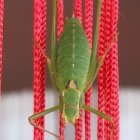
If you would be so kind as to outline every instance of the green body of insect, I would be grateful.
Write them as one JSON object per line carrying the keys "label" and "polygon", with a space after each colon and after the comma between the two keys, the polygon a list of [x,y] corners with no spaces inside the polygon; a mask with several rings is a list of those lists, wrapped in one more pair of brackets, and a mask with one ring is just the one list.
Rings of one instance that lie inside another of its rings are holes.
{"label": "green body of insect", "polygon": [[79,111],[80,99],[84,89],[85,88],[86,80],[89,68],[90,60],[90,48],[88,42],[88,40],[81,24],[79,20],[74,18],[72,18],[67,20],[64,29],[64,31],[59,42],[58,47],[56,58],[56,79],[57,87],[59,88],[60,96],[62,99],[62,115],[65,121],[66,122],[70,122],[75,123],[76,120],[79,116]]}
{"label": "green body of insect", "polygon": [[48,67],[52,80],[53,83],[59,93],[60,100],[60,104],[59,105],[46,110],[37,114],[33,115],[29,118],[30,123],[34,126],[40,128],[37,124],[34,123],[34,120],[51,112],[58,110],[60,110],[65,124],[68,122],[75,124],[77,119],[79,118],[79,111],[81,108],[92,112],[102,117],[111,122],[113,122],[112,121],[111,117],[88,106],[84,104],[82,99],[84,94],[92,85],[104,60],[105,56],[110,49],[114,41],[114,40],[110,43],[105,52],[99,60],[97,60],[97,51],[98,39],[99,25],[101,5],[101,0],[98,0],[97,13],[96,25],[95,30],[93,48],[94,46],[94,51],[90,54],[90,49],[87,37],[85,32],[80,21],[74,17],[67,19],[64,27],[64,31],[61,36],[59,40],[58,47],[56,47],[56,39],[55,35],[56,29],[56,0],[53,0],[53,19],[51,47],[51,59],[46,55],[44,54],[43,50],[39,47],[45,56],[47,60]]}

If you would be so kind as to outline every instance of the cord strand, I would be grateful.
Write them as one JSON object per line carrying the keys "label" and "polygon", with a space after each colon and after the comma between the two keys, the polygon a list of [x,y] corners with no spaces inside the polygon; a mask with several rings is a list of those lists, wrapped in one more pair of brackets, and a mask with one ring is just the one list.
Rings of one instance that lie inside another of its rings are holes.
{"label": "cord strand", "polygon": [[[90,47],[92,50],[93,45],[92,47],[92,40],[93,36],[92,38],[93,30],[93,0],[85,0],[85,10],[84,14],[85,12],[84,19],[84,28],[87,35]],[[91,112],[87,111],[85,111],[85,140],[91,140]],[[85,95],[85,104],[89,106],[91,106],[92,102],[92,86],[87,92]]]}
{"label": "cord strand", "polygon": [[[104,108],[105,96],[105,88],[104,84],[105,80],[104,78],[105,74],[104,73],[105,69],[105,65],[104,63],[100,69],[98,76],[98,109],[99,111],[104,112]],[[98,53],[99,59],[102,54],[103,56],[103,54],[105,50],[104,45],[105,47],[105,31],[104,33],[105,29],[105,7],[104,2],[103,0],[102,5],[101,13],[100,24],[99,40],[99,46]],[[98,132],[97,134],[98,140],[103,140],[104,134],[104,120],[100,117],[98,117]]]}
{"label": "cord strand", "polygon": [[[119,92],[118,94],[119,88],[119,78],[118,61],[118,48],[117,43],[115,43],[113,48],[112,49],[112,57],[111,61],[112,65],[111,78],[112,78],[111,83],[111,93],[112,91],[111,98],[111,105],[110,103],[111,109],[111,113],[110,111],[111,116],[113,116],[114,121],[115,125],[113,131],[113,140],[119,140],[119,132],[120,134],[119,127],[120,127],[119,125],[120,121],[119,123],[120,116],[118,115],[120,115],[119,106]],[[118,15],[118,0],[112,0],[111,7],[112,8],[111,11],[112,11],[111,13],[112,23],[111,21],[112,25],[112,34],[115,35],[116,35],[117,31]]]}
{"label": "cord strand", "polygon": [[[63,0],[57,0],[57,42],[59,42],[59,40],[64,29],[64,7]],[[64,122],[63,121],[61,112],[60,111],[59,120],[59,131],[60,139],[63,140],[64,140],[64,127],[65,129]]]}
{"label": "cord strand", "polygon": [[[99,117],[98,118],[98,140],[111,140],[109,139],[115,140],[119,140],[119,97],[118,90],[119,86],[118,75],[118,51],[117,44],[116,42],[107,55],[104,63],[101,69],[100,70],[98,78],[98,109],[112,116],[113,119],[115,123],[115,128],[113,129],[113,133],[111,137],[111,131],[109,122],[105,121]],[[113,37],[117,34],[118,14],[118,0],[104,0],[103,3],[101,16],[100,25],[100,29],[99,48],[99,53],[98,51],[99,58],[102,55],[105,49]]]}
{"label": "cord strand", "polygon": [[1,84],[2,78],[2,61],[3,47],[3,25],[4,11],[4,0],[0,0],[0,100],[1,98],[1,92],[2,86],[1,88],[2,84],[1,86],[2,82]]}
{"label": "cord strand", "polygon": [[[36,113],[44,110],[45,108],[45,84],[46,66],[46,62],[44,57],[38,48],[34,45],[34,113]],[[34,0],[34,39],[36,39],[42,48],[43,49],[45,49],[46,43],[46,7],[46,0]],[[38,129],[36,128],[34,128],[34,140],[44,140],[44,133]],[[34,121],[43,128],[44,128],[44,117],[38,119]]]}
{"label": "cord strand", "polygon": [[[81,22],[82,23],[83,23],[83,19],[82,8],[82,0],[74,0],[74,13],[75,17],[79,19]],[[82,110],[80,110],[80,115],[79,119],[78,119],[76,124],[75,127],[75,140],[81,140],[82,138]]]}

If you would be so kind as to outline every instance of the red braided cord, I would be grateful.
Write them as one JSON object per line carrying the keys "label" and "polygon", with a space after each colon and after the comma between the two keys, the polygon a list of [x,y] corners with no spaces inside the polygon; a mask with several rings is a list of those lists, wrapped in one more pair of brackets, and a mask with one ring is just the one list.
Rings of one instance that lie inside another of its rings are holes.
{"label": "red braided cord", "polygon": [[[98,75],[98,110],[102,112],[104,112],[104,104],[105,96],[104,98],[105,94],[105,88],[104,84],[105,80],[104,78],[105,74],[104,75],[105,68],[105,64],[103,64]],[[100,58],[101,54],[102,56],[105,50],[104,45],[105,47],[105,17],[104,19],[105,15],[105,8],[104,1],[103,1],[101,13],[100,24],[99,40],[99,49],[98,51],[99,55]],[[103,140],[104,134],[104,122],[102,118],[100,117],[98,117],[98,140]]]}
{"label": "red braided cord", "polygon": [[82,8],[82,0],[74,0],[74,14],[76,17],[77,18],[81,20],[79,21],[83,21]]}
{"label": "red braided cord", "polygon": [[[60,38],[64,28],[64,7],[63,0],[57,0],[57,40],[58,42]],[[60,114],[59,129],[60,139],[63,140],[64,140],[64,129],[65,127],[63,121],[61,111]]]}
{"label": "red braided cord", "polygon": [[75,127],[75,140],[82,140],[82,110],[80,110],[80,115],[79,119],[78,119],[76,124]]}
{"label": "red braided cord", "polygon": [[[74,14],[76,18],[77,18],[82,22],[83,21],[82,8],[82,0],[74,0]],[[81,140],[82,138],[82,110],[80,110],[80,115],[79,119],[78,119],[76,124],[75,127],[75,140]]]}
{"label": "red braided cord", "polygon": [[[41,111],[45,109],[45,83],[46,61],[44,57],[40,51],[35,45],[34,47],[34,113],[40,112]],[[46,43],[46,7],[46,0],[34,0],[34,39],[37,40],[40,45],[44,49],[45,49]],[[40,131],[39,129],[35,128],[34,131],[34,140],[43,140],[44,138],[44,132]],[[42,118],[36,120],[36,122],[39,126],[44,127],[44,117],[40,117]]]}
{"label": "red braided cord", "polygon": [[[111,88],[110,82],[111,78],[110,80],[111,76],[110,78],[111,68],[110,56],[111,58],[110,54],[112,53],[110,51],[107,55],[104,64],[105,62],[105,77],[104,75],[105,80],[104,85],[105,83],[105,112],[110,115],[110,101],[111,97],[110,86]],[[106,45],[109,43],[112,37],[111,36],[111,27],[110,25],[111,21],[110,17],[111,15],[110,10],[111,12],[111,2],[112,1],[108,0],[109,1],[105,0],[105,7],[106,9],[105,13],[106,11],[105,26],[106,26],[105,29],[105,45]],[[105,120],[104,133],[104,138],[105,140],[109,140],[110,138],[110,130],[111,130],[109,126],[109,122]],[[104,46],[106,47],[108,46],[106,46]]]}
{"label": "red braided cord", "polygon": [[[118,49],[117,42],[112,49],[111,55],[112,53],[111,60],[112,67],[111,71],[112,69],[111,77],[112,81],[111,79],[111,89],[110,89],[112,93],[111,96],[110,106],[111,110],[110,113],[114,120],[115,126],[113,130],[113,140],[119,140],[120,134],[120,129],[119,131],[120,126],[119,126],[120,124],[119,119],[120,119],[119,102],[119,78],[118,61]],[[111,9],[112,7],[111,12],[112,10],[111,14],[112,22],[111,21],[112,27],[112,34],[113,36],[116,35],[117,31],[118,17],[118,5],[119,1],[117,0],[113,0],[111,4]]]}
{"label": "red braided cord", "polygon": [[2,59],[3,45],[3,24],[4,10],[4,1],[2,0],[0,0],[0,99],[1,97],[1,88],[2,74]]}
{"label": "red braided cord", "polygon": [[60,38],[64,28],[64,5],[63,0],[57,0],[57,36],[58,42]]}
{"label": "red braided cord", "polygon": [[[85,31],[87,35],[90,47],[92,50],[92,39],[93,29],[92,31],[93,25],[93,0],[85,0],[85,10],[84,14],[85,12],[84,19],[84,25]],[[85,140],[90,140],[91,138],[91,113],[89,111],[85,111]],[[91,87],[85,95],[85,104],[89,106],[91,106],[92,102],[92,89]]]}
{"label": "red braided cord", "polygon": [[60,115],[59,128],[60,140],[64,140],[65,139],[64,134],[64,130],[65,128],[62,116],[62,113],[60,111]]}
{"label": "red braided cord", "polygon": [[[119,102],[118,85],[119,81],[118,80],[118,51],[117,44],[114,45],[114,46],[108,54],[106,58],[105,62],[99,74],[99,94],[98,98],[99,110],[102,111],[104,110],[107,114],[110,114],[113,118],[115,122],[115,127],[113,130],[113,140],[118,140],[119,138]],[[101,55],[107,46],[112,38],[113,38],[113,36],[117,34],[118,11],[118,0],[104,0],[102,11],[100,29],[100,39],[99,44],[100,42],[99,52],[99,56]],[[102,121],[99,117],[98,126],[98,139],[103,140],[109,140],[111,131],[110,129],[110,125],[106,120],[104,124],[104,126]],[[103,99],[105,99],[105,103],[102,102]],[[101,128],[104,127],[104,130]]]}

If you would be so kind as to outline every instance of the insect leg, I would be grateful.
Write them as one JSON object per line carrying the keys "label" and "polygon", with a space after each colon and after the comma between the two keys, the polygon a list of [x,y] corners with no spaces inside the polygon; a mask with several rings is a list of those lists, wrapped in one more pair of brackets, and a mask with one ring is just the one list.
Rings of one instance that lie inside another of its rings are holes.
{"label": "insect leg", "polygon": [[43,130],[45,129],[43,128],[34,122],[34,120],[35,120],[49,113],[56,111],[60,109],[60,108],[59,104],[58,106],[55,106],[46,110],[33,115],[28,118],[30,124],[39,129],[52,135],[58,138],[59,140],[59,136],[58,136],[55,134],[47,130]]}
{"label": "insect leg", "polygon": [[95,29],[95,33],[93,37],[93,42],[92,47],[93,45],[93,50],[91,54],[91,58],[90,63],[89,72],[87,78],[87,79],[92,76],[95,71],[96,66],[97,62],[97,54],[98,44],[98,40],[99,36],[98,38],[99,32],[100,20],[101,8],[102,4],[102,0],[98,0],[97,5],[97,13],[96,20]]}
{"label": "insect leg", "polygon": [[47,64],[50,76],[53,84],[56,89],[57,89],[57,86],[55,80],[54,74],[55,74],[52,70],[52,68],[51,70],[52,65],[51,61],[46,51],[44,51],[37,41],[38,40],[33,41],[35,42],[36,47],[40,50],[42,54],[46,59]]}
{"label": "insect leg", "polygon": [[54,86],[58,91],[59,89],[56,82],[56,71],[55,67],[56,63],[55,64],[56,60],[56,47],[57,49],[56,44],[56,12],[57,4],[57,0],[53,0],[52,7],[53,11],[51,12],[53,13],[52,18],[52,27],[51,42],[51,65],[50,69],[51,73],[50,75],[51,75],[52,82]]}
{"label": "insect leg", "polygon": [[52,10],[53,8],[52,14],[53,12],[52,19],[52,27],[51,42],[51,68],[52,74],[54,77],[55,71],[55,62],[56,58],[55,60],[56,54],[56,10],[57,6],[56,8],[57,4],[57,1],[55,0],[53,0],[53,5],[51,6],[53,6]]}
{"label": "insect leg", "polygon": [[47,64],[50,70],[51,61],[47,53],[46,51],[45,53],[45,49],[44,51],[41,46],[37,40],[34,40],[34,43],[36,47],[40,50],[42,54],[46,59]]}
{"label": "insect leg", "polygon": [[87,92],[88,90],[92,85],[97,76],[100,69],[104,61],[106,56],[109,51],[113,46],[116,40],[117,40],[118,35],[119,34],[115,35],[109,44],[109,45],[106,49],[104,53],[100,58],[97,64],[96,65],[94,72],[91,71],[93,70],[89,70],[89,73],[92,73],[88,79],[87,80],[87,81],[84,92]]}
{"label": "insect leg", "polygon": [[81,108],[85,110],[89,111],[101,117],[110,122],[110,127],[113,128],[114,126],[114,122],[111,116],[108,115],[93,108],[89,106],[83,105],[81,105]]}
{"label": "insect leg", "polygon": [[87,76],[87,80],[85,81],[87,81],[85,86],[84,93],[89,89],[92,84],[90,83],[92,82],[89,82],[92,76],[93,79],[93,75],[94,75],[97,63],[97,54],[98,40],[99,28],[100,22],[100,18],[101,10],[102,0],[98,0],[97,7],[97,13],[96,20],[95,29],[95,33],[93,38],[93,42],[92,47],[93,45],[93,50],[91,54],[90,64],[89,69]]}

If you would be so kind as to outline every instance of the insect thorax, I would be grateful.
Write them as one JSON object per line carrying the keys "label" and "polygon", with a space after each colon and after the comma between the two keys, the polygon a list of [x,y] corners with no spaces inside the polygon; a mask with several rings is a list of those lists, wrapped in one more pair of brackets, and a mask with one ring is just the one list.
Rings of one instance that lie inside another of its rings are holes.
{"label": "insect thorax", "polygon": [[[67,124],[69,122],[73,124],[75,124],[76,121],[79,117],[79,105],[80,101],[81,93],[78,89],[72,87],[68,87],[68,88],[64,90],[62,96],[63,96],[62,101],[63,99],[62,112],[62,116],[64,120],[65,124]],[[73,81],[70,82],[70,83],[71,84]],[[73,86],[72,84],[71,86]]]}

